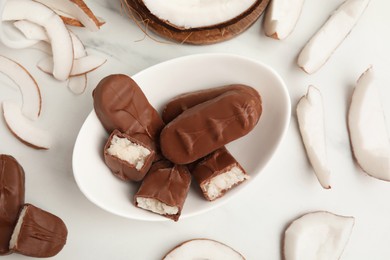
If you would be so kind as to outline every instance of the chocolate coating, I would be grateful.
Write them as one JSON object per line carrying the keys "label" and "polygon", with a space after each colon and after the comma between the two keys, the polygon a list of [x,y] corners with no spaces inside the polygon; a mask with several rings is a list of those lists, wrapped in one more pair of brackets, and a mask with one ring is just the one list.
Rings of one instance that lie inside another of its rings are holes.
{"label": "chocolate coating", "polygon": [[[209,155],[202,159],[196,164],[191,172],[192,175],[200,186],[204,195],[206,199],[210,201],[215,199],[209,198],[206,192],[202,187],[204,183],[209,181],[213,178],[230,170],[234,167],[239,167],[244,174],[246,172],[241,165],[237,161],[229,152],[226,147],[222,147]],[[219,197],[223,196],[228,190],[223,190]],[[229,190],[234,187],[233,185]],[[236,186],[240,183],[238,183],[234,186]]]}
{"label": "chocolate coating", "polygon": [[173,219],[176,222],[179,218],[191,184],[191,176],[186,166],[178,165],[174,165],[170,162],[166,160],[162,160],[153,164],[149,172],[145,177],[139,189],[134,197],[134,203],[137,207],[136,197],[149,198],[155,199],[165,204],[173,207],[176,206],[179,210],[177,214],[173,215],[164,215],[165,217]]}
{"label": "chocolate coating", "polygon": [[10,253],[9,244],[14,228],[17,222],[20,210],[24,203],[25,195],[25,178],[24,171],[20,164],[11,156],[2,154],[0,157],[0,255],[2,255]]}
{"label": "chocolate coating", "polygon": [[51,257],[59,253],[65,245],[68,231],[63,221],[58,217],[52,214],[30,204],[26,204],[24,207],[25,212],[17,240],[13,250],[24,255],[35,257]]}
{"label": "chocolate coating", "polygon": [[170,100],[163,109],[162,116],[163,121],[167,124],[179,115],[184,111],[194,106],[199,104],[210,100],[215,98],[228,91],[242,91],[252,95],[258,98],[261,103],[260,95],[256,90],[249,86],[241,84],[232,84],[229,85],[213,88],[202,90],[185,93],[177,96]]}
{"label": "chocolate coating", "polygon": [[182,113],[167,125],[162,131],[160,137],[160,147],[163,154],[167,159],[177,164],[188,164],[208,154],[230,142],[239,138],[247,134],[254,128],[258,121],[262,111],[262,107],[259,99],[245,92],[229,91],[217,97],[188,109]]}
{"label": "chocolate coating", "polygon": [[[122,180],[127,181],[139,181],[143,179],[146,174],[149,170],[155,157],[155,152],[152,146],[151,141],[146,135],[137,135],[137,138],[134,138],[126,134],[122,133],[118,130],[114,130],[110,136],[104,148],[104,157],[106,165],[109,167],[113,174]],[[115,135],[121,138],[126,138],[132,142],[142,146],[146,148],[151,152],[149,156],[145,159],[143,167],[139,170],[137,170],[135,165],[131,164],[112,155],[108,154],[107,150],[110,146],[111,141],[114,135]]]}
{"label": "chocolate coating", "polygon": [[117,74],[115,75],[109,75],[101,80],[93,92],[94,108],[97,116],[106,130],[109,134],[115,129],[134,137],[139,134],[148,136],[155,142],[157,141],[161,130],[164,126],[164,124],[159,114],[152,106],[136,82],[126,75]]}

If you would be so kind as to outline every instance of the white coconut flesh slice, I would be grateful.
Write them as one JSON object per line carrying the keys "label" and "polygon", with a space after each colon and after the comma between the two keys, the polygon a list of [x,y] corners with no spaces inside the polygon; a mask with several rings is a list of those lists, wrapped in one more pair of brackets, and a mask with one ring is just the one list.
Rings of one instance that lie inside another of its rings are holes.
{"label": "white coconut flesh slice", "polygon": [[31,75],[23,66],[16,62],[10,59],[0,55],[0,72],[4,73],[7,76],[13,81],[14,81],[19,88],[22,95],[23,102],[22,109],[22,113],[27,117],[32,120],[36,120],[39,116],[41,111],[41,95],[39,87],[36,81]]}
{"label": "white coconut flesh slice", "polygon": [[[71,15],[64,12],[60,10],[53,8],[53,11],[57,13],[61,18],[64,22],[66,24],[72,26],[81,27],[85,27],[80,20],[79,20]],[[98,26],[99,28],[106,23],[103,18],[99,17],[95,17],[98,21]]]}
{"label": "white coconut flesh slice", "polygon": [[11,101],[3,101],[3,115],[6,123],[11,132],[21,141],[31,147],[38,149],[50,149],[52,142],[49,133],[41,129],[37,128],[32,124],[33,122],[24,116],[19,106],[15,103]]}
{"label": "white coconut flesh slice", "polygon": [[[69,75],[70,76],[77,76],[85,74],[92,71],[96,69],[102,65],[107,61],[103,58],[98,56],[90,55],[77,59],[75,59],[73,63],[72,69]],[[54,63],[53,58],[49,57],[43,59],[37,64],[38,68],[45,72],[49,74],[53,74]]]}
{"label": "white coconut flesh slice", "polygon": [[306,72],[310,74],[315,72],[323,66],[336,49],[343,41],[351,31],[365,10],[370,0],[346,0],[330,17],[324,25],[318,30],[301,51],[298,58],[298,65]]}
{"label": "white coconut flesh slice", "polygon": [[349,239],[354,225],[354,218],[336,215],[329,212],[322,211],[309,213],[293,221],[286,230],[284,236],[283,254],[285,260],[339,260]]}
{"label": "white coconut flesh slice", "polygon": [[40,41],[34,45],[33,44],[30,48],[38,50],[47,54],[51,56],[52,54],[52,49],[49,43],[41,41]]}
{"label": "white coconut flesh slice", "polygon": [[73,62],[73,56],[72,41],[68,31],[65,25],[58,15],[54,13],[51,9],[44,5],[34,1],[26,0],[11,0],[13,1],[8,1],[5,7],[3,15],[3,21],[28,20],[39,25],[44,27],[51,42],[54,62],[53,74],[56,79],[61,80],[66,80],[69,76]]}
{"label": "white coconut flesh slice", "polygon": [[99,21],[93,13],[85,3],[84,1],[80,0],[34,0],[48,6],[53,9],[61,11],[64,14],[68,14],[81,22],[85,27],[91,31],[95,31],[99,30],[100,25]]}
{"label": "white coconut flesh slice", "polygon": [[86,89],[88,80],[87,79],[87,74],[86,74],[78,76],[70,77],[68,81],[68,87],[74,94],[79,95],[83,93],[84,93],[85,89]]}
{"label": "white coconut flesh slice", "polygon": [[16,21],[13,23],[16,28],[20,30],[27,39],[39,40],[40,41],[50,42],[50,40],[44,28],[41,26],[35,23],[25,20],[18,20],[20,21]]}
{"label": "white coconut flesh slice", "polygon": [[256,0],[210,0],[206,1],[192,0],[187,1],[177,0],[143,0],[143,2],[150,12],[161,20],[167,21],[177,27],[186,28],[184,29],[206,27],[223,23],[235,18],[247,10],[258,1]]}
{"label": "white coconut flesh slice", "polygon": [[195,239],[184,242],[173,249],[164,256],[163,260],[183,260],[206,259],[213,259],[236,260],[244,260],[245,258],[238,252],[232,248],[220,242],[214,240],[208,239]]}
{"label": "white coconut flesh slice", "polygon": [[300,99],[297,106],[297,115],[300,131],[307,155],[318,179],[323,188],[327,189],[331,188],[330,180],[331,174],[328,164],[325,133],[324,112],[322,96],[319,90],[313,86],[309,86],[307,94]]}
{"label": "white coconut flesh slice", "polygon": [[299,19],[304,2],[304,0],[272,0],[268,7],[265,15],[264,24],[265,34],[270,37],[281,40],[287,38],[295,27],[298,20]]}
{"label": "white coconut flesh slice", "polygon": [[373,177],[390,182],[390,143],[386,125],[384,113],[373,69],[369,68],[366,72],[361,75],[358,81],[353,94],[348,116],[349,133],[354,155],[358,164],[365,172]]}

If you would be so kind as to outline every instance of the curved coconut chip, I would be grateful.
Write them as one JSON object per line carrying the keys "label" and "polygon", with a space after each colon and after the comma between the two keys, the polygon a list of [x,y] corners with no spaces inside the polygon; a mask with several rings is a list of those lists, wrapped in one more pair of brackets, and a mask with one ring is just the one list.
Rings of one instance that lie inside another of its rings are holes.
{"label": "curved coconut chip", "polygon": [[[55,9],[52,10],[54,11],[58,14],[65,24],[72,26],[79,27],[85,27],[80,20],[76,18],[69,14],[65,13],[62,11]],[[98,21],[98,26],[99,28],[105,24],[106,22],[100,17],[96,17],[96,18]]]}
{"label": "curved coconut chip", "polygon": [[74,94],[78,95],[83,94],[87,86],[87,74],[83,74],[83,75],[76,76],[74,77],[70,77],[68,81],[68,87]]}
{"label": "curved coconut chip", "polygon": [[261,15],[268,4],[269,0],[258,0],[248,9],[240,15],[226,22],[206,27],[184,29],[186,28],[180,28],[160,19],[151,13],[141,0],[122,0],[122,6],[128,14],[146,34],[149,27],[151,29],[156,33],[165,38],[182,43],[201,45],[211,44],[231,39],[249,28]]}

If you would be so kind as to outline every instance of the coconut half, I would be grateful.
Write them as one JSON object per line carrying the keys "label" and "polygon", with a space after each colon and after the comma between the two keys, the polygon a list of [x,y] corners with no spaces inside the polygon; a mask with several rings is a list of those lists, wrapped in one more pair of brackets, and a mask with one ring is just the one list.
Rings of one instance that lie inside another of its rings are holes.
{"label": "coconut half", "polygon": [[177,246],[169,252],[163,257],[163,260],[183,260],[206,259],[215,259],[242,260],[246,259],[239,253],[232,248],[224,244],[214,240],[208,239],[194,239],[184,242]]}
{"label": "coconut half", "polygon": [[265,34],[270,37],[281,40],[288,37],[295,27],[299,19],[304,2],[304,0],[272,0],[267,10],[265,15],[264,24]]}
{"label": "coconut half", "polygon": [[306,214],[292,222],[285,231],[283,249],[284,260],[339,260],[349,239],[354,225],[354,218],[337,215],[329,212],[321,211]]}
{"label": "coconut half", "polygon": [[259,18],[268,4],[269,0],[228,0],[189,1],[171,0],[167,1],[161,0],[122,0],[122,4],[125,9],[131,13],[130,15],[145,32],[150,28],[161,36],[181,43],[198,44],[210,44],[230,39],[246,30]]}
{"label": "coconut half", "polygon": [[27,70],[23,66],[16,62],[6,57],[0,55],[0,72],[4,73],[7,76],[13,81],[14,81],[19,88],[22,95],[23,102],[22,109],[21,109],[24,116],[25,116],[32,120],[36,120],[39,116],[41,111],[41,106],[42,100],[41,96],[40,89],[36,81]]}
{"label": "coconut half", "polygon": [[390,143],[385,120],[384,113],[373,70],[370,66],[359,78],[353,94],[348,116],[348,122],[350,138],[354,156],[360,167],[368,174],[373,177],[390,182]]}
{"label": "coconut half", "polygon": [[3,101],[3,115],[6,123],[11,132],[21,141],[31,147],[38,149],[48,149],[51,147],[52,143],[51,137],[49,133],[41,129],[35,127],[32,121],[27,118],[23,115],[20,107],[15,103],[11,101]]}
{"label": "coconut half", "polygon": [[347,0],[336,9],[327,21],[314,35],[305,46],[300,53],[297,62],[299,67],[309,74],[313,73],[320,69],[326,62],[337,48],[344,40],[351,31],[365,10],[370,0]]}
{"label": "coconut half", "polygon": [[321,92],[313,86],[309,86],[308,90],[306,95],[302,97],[298,103],[296,110],[297,110],[297,115],[300,131],[307,155],[318,179],[323,188],[327,189],[331,188],[330,182],[331,172],[328,164],[325,133],[324,112]]}

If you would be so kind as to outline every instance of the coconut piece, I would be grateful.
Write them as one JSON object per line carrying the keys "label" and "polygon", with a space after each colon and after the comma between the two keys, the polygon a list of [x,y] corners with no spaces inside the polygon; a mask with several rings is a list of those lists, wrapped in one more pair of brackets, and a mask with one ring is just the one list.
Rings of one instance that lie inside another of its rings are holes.
{"label": "coconut piece", "polygon": [[[80,27],[85,27],[80,20],[79,20],[71,15],[64,12],[60,10],[54,9],[53,9],[61,18],[64,22],[66,24],[71,26]],[[99,17],[96,17],[98,21],[98,24],[99,28],[105,24],[106,23],[103,18]]]}
{"label": "coconut piece", "polygon": [[331,188],[330,182],[331,172],[328,165],[325,132],[324,113],[322,96],[320,91],[312,85],[308,87],[307,94],[300,99],[297,106],[297,115],[299,127],[304,145],[305,146],[307,155],[311,163],[318,180],[323,188],[327,189]]}
{"label": "coconut piece", "polygon": [[300,53],[297,62],[299,67],[300,67],[306,72],[310,74],[315,72],[323,66],[337,48],[343,41],[351,31],[365,10],[370,0],[347,0],[337,8],[326,22],[314,35],[305,46]]}
{"label": "coconut piece", "polygon": [[49,43],[41,41],[39,41],[39,42],[32,46],[30,48],[38,50],[47,54],[51,56],[52,54],[52,49]]}
{"label": "coconut piece", "polygon": [[304,2],[304,0],[272,0],[267,10],[265,15],[264,24],[265,34],[270,37],[281,40],[287,38],[294,29],[299,18],[301,13]]}
{"label": "coconut piece", "polygon": [[[151,12],[145,5],[145,1],[139,0],[121,0],[126,12],[131,12],[129,15],[139,26],[146,34],[150,28],[163,37],[182,43],[197,44],[210,44],[230,39],[241,33],[251,26],[260,16],[268,4],[269,0],[261,0],[229,1],[229,6],[231,1],[236,6],[241,6],[242,13],[238,13],[238,11],[226,6],[226,1],[200,1],[194,2],[198,13],[198,18],[189,6],[190,1],[181,1],[179,5],[173,1],[148,1],[149,7],[156,10],[160,13],[164,10],[168,10],[168,16],[176,16],[178,21],[182,18],[186,21],[192,21],[189,23],[179,23],[176,25],[168,20],[161,19],[162,13],[159,18]],[[198,27],[188,28],[191,26],[196,26],[195,21],[198,21]],[[249,6],[245,11],[242,6]],[[226,7],[226,15],[222,10]],[[222,18],[215,18],[220,14]],[[210,26],[200,26],[208,24]],[[224,21],[219,23],[217,21]],[[180,24],[184,27],[179,26]]]}
{"label": "coconut piece", "polygon": [[284,235],[283,254],[285,260],[338,260],[340,257],[350,237],[354,224],[354,218],[344,216],[336,215],[332,213],[323,211],[319,211],[306,214],[292,222],[287,228]]}
{"label": "coconut piece", "polygon": [[370,66],[359,78],[353,94],[348,116],[349,133],[354,155],[359,166],[368,174],[373,177],[390,182],[390,146],[389,135],[387,131],[383,108],[378,91],[374,71]]}
{"label": "coconut piece", "polygon": [[92,31],[96,31],[99,30],[100,25],[99,21],[94,14],[85,3],[83,0],[36,0],[36,1],[46,5],[51,8],[57,10],[61,11],[74,17],[78,20],[88,29]]}
{"label": "coconut piece", "polygon": [[3,115],[6,123],[11,132],[21,141],[27,145],[32,147],[36,149],[50,149],[52,142],[51,137],[49,133],[36,127],[32,125],[32,121],[27,118],[23,115],[21,110],[19,106],[15,103],[11,101],[3,101]]}
{"label": "coconut piece", "polygon": [[[77,76],[85,74],[92,71],[103,65],[106,61],[107,60],[101,57],[92,55],[89,55],[78,59],[75,59],[73,65],[72,69],[70,73],[70,76]],[[37,66],[40,69],[44,72],[48,73],[49,74],[53,74],[53,70],[54,66],[53,58],[49,57],[47,57],[38,62]]]}
{"label": "coconut piece", "polygon": [[246,259],[238,252],[232,248],[220,242],[214,240],[208,239],[193,239],[184,242],[180,244],[167,253],[163,258],[163,260],[181,260],[204,259],[218,259],[241,260]]}
{"label": "coconut piece", "polygon": [[10,59],[0,55],[0,71],[6,75],[12,80],[14,81],[19,88],[23,98],[22,113],[27,117],[32,120],[36,120],[40,114],[41,110],[41,95],[39,87],[35,80],[27,70],[23,66],[16,62]]}
{"label": "coconut piece", "polygon": [[16,28],[20,30],[27,39],[32,39],[41,41],[50,42],[50,41],[44,28],[44,27],[41,26],[35,23],[25,20],[18,20],[20,21],[15,21],[13,24]]}
{"label": "coconut piece", "polygon": [[68,87],[74,94],[78,95],[83,94],[87,86],[87,74],[83,74],[85,75],[76,76],[69,78],[68,83]]}
{"label": "coconut piece", "polygon": [[64,80],[68,78],[73,64],[73,58],[72,41],[68,31],[65,25],[59,17],[59,16],[46,6],[37,2],[28,0],[14,0],[12,1],[7,1],[3,15],[3,21],[24,20],[22,19],[28,20],[44,27],[51,42],[54,62],[53,74],[56,79],[60,80]]}

